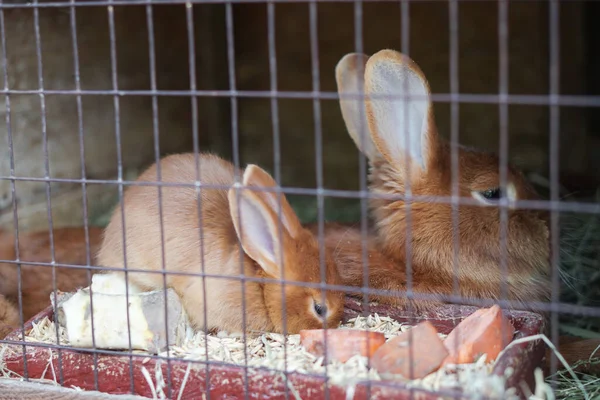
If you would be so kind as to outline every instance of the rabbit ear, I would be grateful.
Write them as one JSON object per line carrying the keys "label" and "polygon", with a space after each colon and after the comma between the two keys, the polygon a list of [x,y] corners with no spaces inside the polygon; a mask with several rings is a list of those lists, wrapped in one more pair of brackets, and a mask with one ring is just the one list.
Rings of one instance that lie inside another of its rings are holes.
{"label": "rabbit ear", "polygon": [[[373,140],[380,153],[392,164],[404,167],[405,160],[410,162],[412,180],[427,172],[435,153],[438,139],[433,116],[429,85],[422,71],[409,57],[392,50],[383,50],[370,57],[367,63],[365,75],[365,88],[368,98],[366,103],[369,126]],[[401,98],[408,95],[413,98]]]}
{"label": "rabbit ear", "polygon": [[[375,146],[369,134],[369,129],[366,114],[365,101],[358,96],[364,95],[364,75],[367,62],[369,58],[367,55],[359,53],[349,53],[342,58],[336,66],[335,71],[337,86],[337,90],[340,97],[340,106],[343,118],[345,122],[348,133],[355,143],[357,147],[367,158],[371,160],[378,154]],[[349,95],[354,97],[343,98],[343,95]]]}
{"label": "rabbit ear", "polygon": [[278,279],[280,275],[280,267],[282,258],[281,247],[275,217],[269,207],[251,190],[231,188],[228,193],[228,199],[230,207],[230,213],[237,236],[245,253],[251,258],[270,276]]}
{"label": "rabbit ear", "polygon": [[[281,214],[281,222],[284,228],[292,238],[295,238],[302,227],[300,222],[292,207],[291,207],[283,193],[280,194],[279,199],[277,193],[269,191],[262,191],[258,190],[253,192],[266,203],[277,217]],[[274,188],[278,186],[273,178],[264,170],[256,165],[250,164],[245,169],[243,177],[243,185],[248,186],[268,188]],[[279,212],[281,205],[281,213]]]}

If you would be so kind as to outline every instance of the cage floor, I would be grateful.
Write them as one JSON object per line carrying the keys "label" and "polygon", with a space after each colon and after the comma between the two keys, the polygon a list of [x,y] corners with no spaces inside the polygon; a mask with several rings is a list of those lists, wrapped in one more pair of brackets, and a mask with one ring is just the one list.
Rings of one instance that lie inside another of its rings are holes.
{"label": "cage floor", "polygon": [[[243,399],[247,398],[296,399],[403,399],[473,398],[455,390],[438,391],[423,389],[399,381],[358,379],[349,384],[341,384],[313,373],[287,372],[256,366],[242,367],[221,362],[169,359],[149,356],[145,353],[126,355],[122,352],[110,351],[94,352],[84,349],[74,350],[41,343],[27,343],[26,357],[23,357],[23,346],[19,344],[11,345],[12,354],[4,357],[4,368],[16,375],[36,379],[52,377],[66,387],[74,387],[114,394],[132,393],[150,398],[205,399]],[[517,395],[523,396],[522,389],[524,385],[533,389],[533,370],[539,366],[544,354],[543,344],[538,341],[515,344],[507,349],[493,365],[492,374],[506,377],[506,386],[515,388]],[[425,319],[430,320],[440,333],[447,334],[464,318],[476,310],[474,307],[447,305],[428,313],[414,314],[387,306],[370,304],[368,314],[376,314],[391,318],[401,324],[413,325]],[[542,333],[544,328],[544,319],[538,314],[520,311],[506,311],[516,330],[515,339]],[[345,322],[363,314],[362,304],[353,299],[347,299],[344,317]],[[52,311],[50,307],[28,321],[25,327],[26,331],[32,329],[33,323],[46,318],[52,319]],[[14,332],[5,339],[19,343],[21,337],[19,332]]]}

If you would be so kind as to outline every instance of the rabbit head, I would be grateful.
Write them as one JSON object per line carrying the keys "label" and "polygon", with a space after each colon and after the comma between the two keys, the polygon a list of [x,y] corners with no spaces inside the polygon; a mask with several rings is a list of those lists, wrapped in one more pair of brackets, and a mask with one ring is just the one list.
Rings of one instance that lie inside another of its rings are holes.
{"label": "rabbit head", "polygon": [[[256,165],[248,165],[244,172],[243,181],[244,189],[231,188],[228,194],[231,215],[237,235],[244,251],[259,267],[258,276],[271,279],[284,279],[286,283],[284,289],[280,283],[265,283],[263,289],[265,305],[270,318],[278,332],[284,332],[284,323],[288,333],[296,333],[301,329],[322,328],[325,322],[327,327],[336,327],[342,318],[344,299],[342,292],[296,285],[297,282],[320,284],[322,280],[321,261],[323,259],[324,278],[327,285],[339,285],[341,281],[332,257],[327,253],[321,259],[318,242],[312,233],[303,227],[284,195],[263,190],[276,188],[276,183],[268,173]],[[282,302],[282,295],[286,298],[285,311]]]}
{"label": "rabbit head", "polygon": [[[382,50],[370,57],[352,52],[342,58],[335,69],[341,109],[349,133],[360,151],[368,158],[370,189],[376,196],[369,202],[383,252],[400,262],[406,262],[408,246],[415,279],[431,279],[438,286],[446,282],[450,292],[456,274],[462,296],[499,298],[504,281],[507,285],[509,299],[517,301],[542,300],[548,296],[549,234],[546,213],[513,207],[515,200],[536,199],[536,194],[520,172],[512,166],[508,167],[505,192],[500,190],[500,166],[498,156],[457,145],[458,161],[457,179],[453,180],[451,145],[441,138],[436,127],[429,85],[421,69],[407,56],[392,50]],[[501,241],[501,213],[498,205],[501,198],[509,200],[505,233]],[[461,203],[454,211],[450,200],[456,187],[458,197],[472,199],[469,204]],[[410,194],[416,198],[407,203],[406,198],[392,199]],[[457,262],[455,267],[455,240],[458,241]],[[453,214],[458,215],[456,235]],[[503,260],[509,276],[502,271]],[[431,202],[440,196],[447,199]],[[364,100],[359,99],[358,94],[364,94]]]}

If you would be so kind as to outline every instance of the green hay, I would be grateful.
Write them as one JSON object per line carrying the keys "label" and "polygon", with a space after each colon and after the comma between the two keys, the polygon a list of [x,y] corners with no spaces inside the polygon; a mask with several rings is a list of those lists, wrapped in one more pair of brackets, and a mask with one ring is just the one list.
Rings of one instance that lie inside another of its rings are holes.
{"label": "green hay", "polygon": [[[560,236],[560,249],[561,301],[565,303],[593,307],[600,307],[600,215],[573,213],[563,213],[559,216]],[[563,315],[560,319],[562,333],[587,338],[600,338],[600,318],[588,318],[575,315]],[[594,203],[600,202],[600,188],[593,196],[565,196],[560,201],[567,202],[571,201]]]}
{"label": "green hay", "polygon": [[[577,368],[587,361],[583,361],[572,366],[577,376],[577,381],[566,369],[560,370],[555,374],[548,377],[546,380],[549,384],[554,382],[555,386],[554,394],[557,399],[584,400],[585,396],[581,389],[582,385],[590,399],[600,399],[600,377],[585,373],[577,372]],[[600,360],[595,362],[596,364],[600,363]]]}
{"label": "green hay", "polygon": [[[561,229],[560,270],[563,286],[561,292],[561,301],[572,304],[596,307],[600,306],[600,217],[596,215],[583,216],[574,214],[566,214],[561,219]],[[582,318],[578,316],[564,316],[561,320],[565,327],[565,331],[570,330],[573,335],[584,337],[591,337],[584,331],[591,331],[597,334],[600,330],[600,318]]]}
{"label": "green hay", "polygon": [[[593,307],[600,307],[600,216],[592,214],[572,213],[561,213],[559,217],[560,237],[560,265],[561,291],[560,300],[565,303]],[[583,360],[571,366],[576,373],[576,379],[568,371],[563,369],[546,378],[546,382],[555,386],[554,395],[556,399],[573,400],[586,399],[580,387],[583,386],[590,399],[600,399],[600,377],[577,371],[580,366],[600,364],[600,358],[595,358],[588,360]],[[600,337],[600,319],[575,315],[559,315],[559,331],[563,334],[592,339]],[[561,202],[579,202],[596,203],[600,202],[600,188],[592,195],[571,194],[562,189]],[[538,183],[537,188],[542,195],[549,197],[548,185],[547,180],[539,177],[532,177],[534,181]],[[597,352],[594,357],[598,356]]]}

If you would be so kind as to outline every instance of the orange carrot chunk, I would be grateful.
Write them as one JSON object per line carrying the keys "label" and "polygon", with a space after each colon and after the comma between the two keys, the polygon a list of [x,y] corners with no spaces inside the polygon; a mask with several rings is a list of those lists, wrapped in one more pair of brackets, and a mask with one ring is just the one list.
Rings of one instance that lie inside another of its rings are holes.
{"label": "orange carrot chunk", "polygon": [[458,364],[475,362],[481,355],[486,354],[486,361],[491,362],[495,360],[499,354],[508,344],[512,340],[514,333],[514,327],[497,304],[490,308],[478,310],[465,319],[458,325],[454,329],[445,339],[444,344],[448,350],[449,355],[443,364]]}
{"label": "orange carrot chunk", "polygon": [[339,329],[327,330],[327,346],[325,346],[325,330],[321,329],[316,329],[312,330],[301,330],[300,333],[301,344],[305,347],[307,351],[317,356],[324,356],[326,348],[328,361],[335,361],[345,362],[353,356],[359,354],[366,357],[372,356],[380,346],[385,343],[385,337],[382,333],[363,330],[349,329]]}
{"label": "orange carrot chunk", "polygon": [[419,379],[424,377],[437,370],[448,355],[448,352],[438,334],[437,330],[429,321],[425,321],[392,339],[378,349],[372,359],[372,365],[380,374],[387,374],[400,375],[408,379]]}

